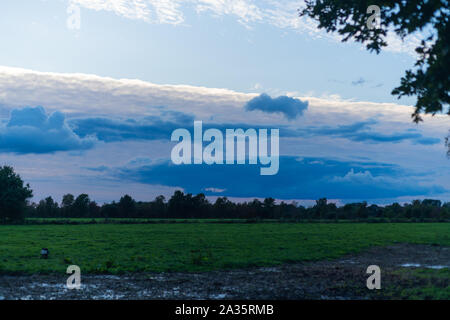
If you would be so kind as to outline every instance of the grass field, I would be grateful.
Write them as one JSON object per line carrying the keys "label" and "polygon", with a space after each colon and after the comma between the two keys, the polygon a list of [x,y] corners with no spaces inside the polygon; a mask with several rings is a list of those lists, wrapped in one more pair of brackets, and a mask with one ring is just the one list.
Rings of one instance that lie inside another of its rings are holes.
{"label": "grass field", "polygon": [[403,268],[394,272],[394,274],[402,280],[406,280],[409,285],[404,287],[396,285],[388,285],[385,291],[395,299],[403,299],[418,300],[425,299],[446,300],[450,300],[450,269],[448,268],[437,270],[419,268],[415,269]]}
{"label": "grass field", "polygon": [[[408,243],[436,244],[450,246],[450,223],[431,223],[367,224],[363,223],[345,224],[281,224],[277,223],[249,224],[216,224],[193,223],[189,224],[135,224],[131,225],[109,224],[74,225],[28,225],[0,226],[0,273],[64,273],[68,265],[73,264],[79,265],[83,273],[102,273],[182,271],[201,271],[273,265],[284,263],[335,258],[346,254],[358,252],[371,246],[381,246],[397,242]],[[46,260],[39,259],[39,253],[42,246],[50,249],[50,258]]]}

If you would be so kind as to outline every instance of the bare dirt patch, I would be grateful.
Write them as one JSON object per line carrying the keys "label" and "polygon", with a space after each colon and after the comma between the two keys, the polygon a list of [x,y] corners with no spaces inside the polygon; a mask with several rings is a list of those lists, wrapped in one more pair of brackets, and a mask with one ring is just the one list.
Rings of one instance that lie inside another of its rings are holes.
{"label": "bare dirt patch", "polygon": [[[391,245],[393,246],[372,248],[360,254],[345,256],[336,260],[286,264],[280,266],[197,273],[156,273],[116,275],[82,275],[82,287],[79,291],[66,289],[66,275],[30,275],[12,276],[0,275],[0,299],[352,299],[399,298],[387,292],[383,288],[399,288],[399,293],[403,287],[422,285],[425,280],[417,279],[412,275],[405,277],[399,275],[397,271],[405,269],[402,265],[419,265],[424,268],[435,268],[436,270],[450,267],[450,248],[441,246],[402,244]],[[378,265],[382,272],[382,289],[374,291],[366,289],[366,270],[369,265]],[[448,288],[448,278],[436,280],[436,285],[444,290]]]}

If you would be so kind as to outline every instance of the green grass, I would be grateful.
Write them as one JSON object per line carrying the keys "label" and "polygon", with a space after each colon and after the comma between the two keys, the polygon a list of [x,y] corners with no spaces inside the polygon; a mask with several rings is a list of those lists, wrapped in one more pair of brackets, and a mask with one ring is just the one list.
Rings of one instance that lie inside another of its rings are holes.
{"label": "green grass", "polygon": [[[103,224],[142,224],[149,223],[153,224],[158,223],[246,223],[248,219],[225,219],[221,218],[213,219],[203,219],[189,218],[185,219],[177,218],[172,218],[168,219],[162,218],[91,218],[74,218],[26,218],[24,224],[90,224],[94,223]],[[258,220],[258,222],[282,222],[282,220],[272,219],[266,219],[262,220]],[[250,222],[254,222],[252,219]]]}
{"label": "green grass", "polygon": [[389,285],[385,290],[391,297],[395,297],[397,299],[405,299],[422,300],[426,299],[441,300],[450,300],[450,269],[446,268],[438,270],[419,268],[402,268],[393,272],[398,278],[396,285]]}
{"label": "green grass", "polygon": [[[199,271],[273,265],[282,263],[336,258],[346,254],[358,252],[371,246],[387,245],[395,242],[435,244],[450,246],[450,223],[368,224],[363,223],[345,224],[282,224],[278,223],[246,224],[217,224],[192,223],[188,224],[135,224],[131,225],[111,224],[67,225],[18,225],[10,226],[0,225],[0,273],[10,273],[65,272],[67,265],[72,264],[79,265],[83,273],[113,273],[151,271],[157,272],[168,271]],[[39,253],[42,246],[50,249],[50,257],[47,261],[39,259]]]}

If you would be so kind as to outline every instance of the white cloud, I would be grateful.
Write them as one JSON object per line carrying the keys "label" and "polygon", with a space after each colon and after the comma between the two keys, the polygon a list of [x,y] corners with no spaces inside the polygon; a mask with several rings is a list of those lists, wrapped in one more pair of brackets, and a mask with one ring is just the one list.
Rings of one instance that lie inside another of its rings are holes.
{"label": "white cloud", "polygon": [[[370,130],[385,135],[414,129],[426,136],[442,138],[448,133],[448,115],[438,115],[417,126],[411,122],[410,115],[414,108],[391,103],[379,103],[360,101],[344,100],[338,96],[317,97],[297,96],[303,101],[309,101],[309,106],[304,115],[290,122],[281,115],[264,113],[259,111],[244,111],[244,104],[259,94],[253,93],[243,93],[225,89],[209,88],[184,85],[161,85],[133,79],[115,79],[93,75],[52,73],[0,66],[0,123],[6,124],[12,110],[20,107],[42,105],[49,114],[56,111],[64,112],[69,122],[76,116],[93,118],[100,117],[126,119],[140,119],[146,116],[160,116],[169,111],[182,111],[206,122],[225,123],[248,123],[256,126],[265,124],[287,126],[298,129],[312,127],[332,127],[351,124],[360,121],[375,120]],[[325,135],[321,136],[284,138],[279,154],[301,157],[320,157],[352,160],[361,159],[398,164],[419,172],[424,171],[423,164],[435,172],[428,176],[434,181],[441,179],[440,183],[448,188],[448,162],[443,145],[416,145],[409,142],[374,144]],[[130,141],[99,143],[94,149],[73,148],[84,152],[78,156],[70,156],[69,152],[41,155],[39,159],[34,155],[21,155],[2,153],[2,163],[10,163],[27,173],[24,177],[48,191],[53,182],[46,182],[44,173],[51,169],[54,175],[61,173],[61,179],[66,180],[70,168],[75,166],[74,176],[84,167],[97,167],[105,164],[105,158],[109,165],[120,165],[134,158],[137,165],[146,159],[166,158],[170,153],[171,145],[165,141],[152,141]],[[371,172],[355,172],[339,177],[350,180],[365,180],[378,179]],[[95,191],[98,199],[110,199],[102,194],[112,192],[109,188],[111,183],[106,180],[102,183],[105,189]],[[114,192],[121,190],[118,183],[116,188]]]}
{"label": "white cloud", "polygon": [[[140,20],[151,23],[178,25],[186,21],[183,9],[192,8],[199,14],[209,14],[214,17],[231,16],[235,17],[240,24],[250,27],[256,23],[266,23],[281,29],[287,29],[307,35],[315,39],[322,38],[334,41],[341,41],[341,36],[334,33],[331,34],[317,28],[317,23],[310,18],[298,16],[298,9],[304,6],[304,1],[286,0],[282,1],[268,0],[253,1],[249,0],[69,0],[69,2],[87,9],[98,11],[109,11],[129,19]],[[416,57],[415,48],[421,41],[417,35],[408,36],[403,42],[394,32],[389,32],[386,38],[389,45],[384,50],[389,52],[404,53]]]}
{"label": "white cloud", "polygon": [[214,188],[215,187],[211,187],[203,189],[208,192],[218,193],[222,193],[226,191],[226,189]]}
{"label": "white cloud", "polygon": [[333,177],[332,181],[337,182],[351,182],[355,183],[364,184],[373,182],[382,183],[398,183],[398,180],[395,179],[390,177],[382,176],[374,177],[371,173],[370,171],[359,172],[355,172],[352,168],[346,175],[342,177],[338,176]]}
{"label": "white cloud", "polygon": [[[177,111],[186,113],[206,123],[250,123],[255,126],[271,126],[278,125],[298,129],[312,127],[332,127],[350,125],[357,122],[373,120],[377,123],[370,127],[375,132],[386,135],[417,129],[424,137],[444,138],[448,133],[448,115],[425,116],[425,121],[418,126],[412,123],[410,115],[415,108],[393,103],[379,103],[363,101],[344,100],[338,96],[294,96],[309,103],[308,108],[301,117],[290,121],[278,114],[270,114],[259,111],[245,111],[244,107],[247,102],[260,94],[238,92],[226,89],[200,87],[185,85],[160,85],[138,80],[124,79],[116,79],[85,74],[67,74],[42,72],[0,66],[0,122],[8,120],[11,109],[42,105],[48,113],[56,111],[63,112],[69,120],[75,117],[101,117],[121,120],[132,119],[141,119],[147,116],[155,116],[166,120],[167,115],[166,111]],[[448,166],[443,144],[427,145],[415,145],[407,141],[397,144],[370,144],[325,136],[306,138],[286,138],[281,153],[305,156],[328,156],[332,154],[348,157],[355,155],[376,158],[381,161],[396,158],[395,162],[411,163],[411,153],[417,159],[417,163],[435,163],[435,167]]]}
{"label": "white cloud", "polygon": [[[204,121],[219,122],[233,121],[240,123],[247,121],[248,113],[243,113],[245,103],[260,94],[256,93],[243,93],[227,89],[202,87],[186,85],[162,85],[134,79],[116,79],[87,74],[72,74],[41,72],[25,69],[0,66],[0,114],[6,118],[10,110],[18,107],[42,105],[47,111],[62,111],[68,116],[79,115],[138,117],[160,115],[162,108],[189,113]],[[290,122],[281,115],[253,112],[251,121],[256,124],[263,124],[314,125],[318,123],[329,124],[347,124],[369,118],[391,123],[395,122],[409,128],[414,128],[410,119],[414,107],[390,103],[378,103],[362,101],[345,100],[336,95],[319,97],[301,96],[297,95],[292,97],[310,102],[308,109],[302,117]],[[432,120],[427,116],[425,122],[419,127],[427,128],[444,136],[448,129],[448,116],[436,115]]]}
{"label": "white cloud", "polygon": [[206,117],[214,116],[219,112],[238,108],[256,95],[236,92],[232,90],[181,85],[160,85],[133,79],[115,79],[85,74],[71,74],[40,72],[25,69],[5,67],[0,67],[0,103],[4,108],[11,109],[16,107],[42,105],[48,110],[57,110],[70,114],[80,114],[142,116],[153,115],[163,107],[171,107],[169,109],[202,114]]}
{"label": "white cloud", "polygon": [[85,8],[97,11],[110,11],[116,13],[117,15],[132,19],[142,20],[149,21],[150,9],[148,6],[148,2],[144,0],[81,0],[70,0],[69,2],[72,4],[78,5]]}
{"label": "white cloud", "polygon": [[150,2],[154,8],[158,22],[164,24],[178,24],[183,22],[184,18],[182,13],[179,9],[179,1],[163,0],[155,0]]}
{"label": "white cloud", "polygon": [[262,10],[253,3],[253,1],[243,0],[197,0],[195,5],[197,12],[201,13],[204,12],[212,12],[215,16],[229,15],[233,15],[237,17],[239,22],[245,24],[249,23],[263,20],[264,14]]}

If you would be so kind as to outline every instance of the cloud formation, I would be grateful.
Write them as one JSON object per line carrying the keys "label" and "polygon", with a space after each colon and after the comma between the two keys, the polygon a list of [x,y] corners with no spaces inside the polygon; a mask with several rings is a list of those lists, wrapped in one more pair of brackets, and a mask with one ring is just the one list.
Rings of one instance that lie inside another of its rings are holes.
{"label": "cloud formation", "polygon": [[[48,73],[0,66],[0,150],[4,160],[25,171],[30,182],[42,179],[35,169],[51,171],[58,165],[61,185],[73,175],[85,174],[85,167],[97,167],[98,171],[89,171],[89,177],[108,187],[110,174],[114,171],[118,189],[139,185],[153,189],[183,187],[192,192],[204,192],[207,188],[210,195],[219,190],[226,190],[219,195],[231,195],[235,197],[272,196],[288,199],[300,197],[310,199],[325,195],[330,198],[347,197],[354,195],[354,199],[385,196],[429,195],[440,196],[442,189],[431,185],[442,185],[449,190],[448,161],[445,157],[444,144],[439,140],[448,134],[448,116],[438,115],[417,126],[409,121],[413,108],[397,104],[346,100],[330,96],[321,98],[305,96],[290,98],[301,101],[308,101],[308,110],[293,120],[287,120],[285,112],[271,113],[245,110],[245,104],[260,94],[236,92],[231,90],[180,85],[160,85],[137,80],[107,78],[93,75]],[[307,157],[318,162],[302,164],[282,157],[278,177],[270,181],[260,180],[256,167],[209,167],[173,168],[168,164],[156,164],[154,160],[169,157],[171,145],[167,143],[174,128],[192,129],[194,119],[203,121],[204,129],[216,128],[222,131],[228,128],[280,128],[280,154]],[[359,163],[333,164],[332,158],[352,160],[370,159],[395,164],[413,172],[427,162],[432,169],[426,175],[428,186],[395,170],[388,171],[389,166],[379,172],[376,165]],[[41,110],[28,111],[11,117],[11,111],[26,105],[43,105],[50,115]],[[122,167],[124,163],[135,157],[146,157],[154,162],[143,161]],[[89,150],[84,153],[86,162],[80,163],[76,153],[54,151]],[[86,180],[85,185],[90,185],[92,180]],[[277,107],[272,110],[289,110]],[[100,198],[107,199],[106,192]]]}
{"label": "cloud formation", "polygon": [[25,154],[30,153],[50,153],[58,151],[80,150],[84,150],[92,148],[98,140],[92,137],[81,138],[70,129],[66,123],[64,115],[60,112],[55,112],[47,116],[43,107],[27,107],[22,109],[16,109],[12,111],[8,122],[4,125],[0,127],[0,151]]}
{"label": "cloud formation", "polygon": [[107,142],[131,140],[153,140],[164,139],[169,140],[171,132],[176,129],[182,127],[192,127],[195,118],[191,115],[179,112],[171,111],[164,111],[162,116],[149,116],[138,120],[129,118],[124,120],[98,117],[96,118],[81,118],[70,120],[75,132],[82,137],[91,136],[95,136],[100,140]]}
{"label": "cloud formation", "polygon": [[[140,118],[116,119],[100,117],[90,118],[77,118],[70,120],[70,124],[73,128],[74,132],[81,137],[94,136],[103,141],[108,142],[132,140],[149,140],[168,139],[173,131],[178,128],[185,128],[193,134],[192,130],[195,117],[184,113],[178,112],[166,111],[163,115]],[[257,130],[262,129],[280,129],[280,138],[290,138],[331,137],[342,138],[357,142],[378,143],[397,143],[405,141],[410,141],[414,144],[425,145],[432,145],[440,143],[441,139],[430,137],[426,137],[415,130],[409,130],[388,134],[383,134],[375,131],[369,127],[378,122],[373,120],[368,120],[347,125],[318,127],[312,126],[298,129],[296,127],[284,125],[256,125],[252,123],[220,123],[208,122],[203,125],[204,130],[212,128],[220,130],[224,133],[226,129],[241,129],[246,130],[252,128]]]}
{"label": "cloud formation", "polygon": [[151,116],[159,113],[162,106],[168,107],[174,111],[186,111],[196,114],[200,113],[206,117],[222,114],[230,114],[234,110],[239,110],[249,100],[256,96],[255,94],[242,93],[226,89],[201,87],[186,85],[161,85],[139,80],[125,79],[116,79],[87,74],[70,74],[43,72],[0,66],[0,86],[2,90],[0,97],[0,104],[14,108],[26,105],[44,105],[47,110],[59,110],[69,115],[123,116]]}
{"label": "cloud formation", "polygon": [[308,105],[307,101],[304,102],[299,99],[293,98],[286,96],[280,96],[276,98],[272,98],[264,93],[259,96],[254,98],[248,102],[246,104],[244,108],[248,111],[259,110],[268,113],[280,113],[284,115],[287,119],[293,119],[303,114],[303,112],[307,109]]}
{"label": "cloud formation", "polygon": [[378,132],[371,128],[372,125],[377,125],[379,121],[371,120],[357,122],[347,125],[341,125],[333,127],[329,126],[317,127],[309,127],[297,130],[299,134],[305,136],[328,136],[348,139],[349,140],[358,142],[381,143],[396,143],[404,141],[410,141],[415,144],[428,145],[438,144],[442,141],[438,138],[428,137],[424,137],[421,133],[414,129],[386,134]]}
{"label": "cloud formation", "polygon": [[[416,145],[433,145],[441,143],[440,137],[444,137],[448,131],[447,117],[438,115],[416,128],[411,128],[410,115],[414,108],[388,103],[378,103],[350,101],[327,98],[303,97],[291,97],[284,96],[274,99],[269,96],[237,92],[232,90],[179,85],[159,85],[137,80],[115,79],[83,74],[69,74],[47,73],[15,68],[0,67],[0,86],[3,90],[0,96],[0,116],[7,117],[11,110],[26,105],[44,105],[46,110],[63,112],[68,118],[67,123],[74,127],[74,132],[82,138],[92,134],[105,141],[121,141],[135,138],[141,140],[160,138],[174,127],[192,126],[191,119],[203,120],[205,127],[227,128],[280,128],[280,137],[300,137],[305,138],[317,136],[343,138],[350,141],[376,143],[389,142],[394,143],[409,141]],[[249,109],[265,111],[252,114],[251,124],[243,122]],[[183,115],[189,121],[179,121],[173,114]],[[336,119],[344,121],[349,124],[335,125]],[[397,128],[395,132],[388,131],[393,127]]]}
{"label": "cloud formation", "polygon": [[[214,195],[218,193],[231,197],[275,197],[279,199],[315,199],[322,197],[337,199],[369,199],[392,198],[404,196],[415,196],[444,193],[446,189],[437,185],[424,185],[419,182],[418,175],[414,176],[395,165],[383,163],[371,162],[339,161],[326,158],[298,158],[283,155],[280,159],[280,170],[278,174],[273,176],[259,176],[257,166],[221,165],[175,165],[168,161],[158,161],[140,165],[129,165],[119,168],[110,168],[109,174],[125,180],[147,184],[156,184],[183,188],[188,192],[195,193],[204,192],[208,195]],[[214,188],[204,188],[214,184]],[[237,183],[244,180],[246,183]]]}
{"label": "cloud formation", "polygon": [[[261,0],[257,1],[249,0],[174,0],[167,1],[157,0],[136,0],[132,1],[114,0],[70,0],[70,4],[77,5],[87,9],[112,12],[119,16],[134,20],[139,20],[149,23],[179,25],[184,24],[186,19],[185,10],[193,9],[199,14],[207,14],[213,17],[229,16],[235,18],[241,24],[249,28],[257,23],[266,24],[282,29],[287,29],[319,39],[323,38],[335,41],[341,41],[341,37],[336,34],[331,34],[317,28],[317,22],[307,17],[300,18],[297,11],[305,4],[294,0],[283,1]],[[394,52],[415,55],[414,49],[420,42],[419,36],[410,36],[403,40],[392,31],[387,34],[386,40],[390,44],[383,50]]]}
{"label": "cloud formation", "polygon": [[[0,97],[0,112],[28,105],[43,105],[47,110],[64,112],[67,117],[83,116],[132,117],[141,117],[159,115],[163,106],[170,110],[193,114],[200,119],[225,123],[230,121],[241,122],[245,116],[242,112],[246,103],[260,95],[253,93],[244,93],[226,89],[181,85],[161,85],[139,80],[123,79],[116,79],[87,74],[68,74],[44,72],[0,66],[0,86],[2,90]],[[321,98],[304,96],[291,98],[308,102],[308,112],[298,118],[306,126],[308,118],[312,123],[335,123],[337,118],[347,121],[361,121],[366,118],[376,118],[379,122],[394,121],[411,126],[410,114],[414,111],[413,107],[390,103],[378,103],[363,101],[352,101],[330,96]],[[447,117],[442,115],[436,115],[432,121],[426,121],[421,125],[421,129],[432,124],[434,128],[441,127],[443,134],[448,132]],[[282,117],[259,117],[255,114],[251,121],[259,124],[263,122],[272,124]]]}

